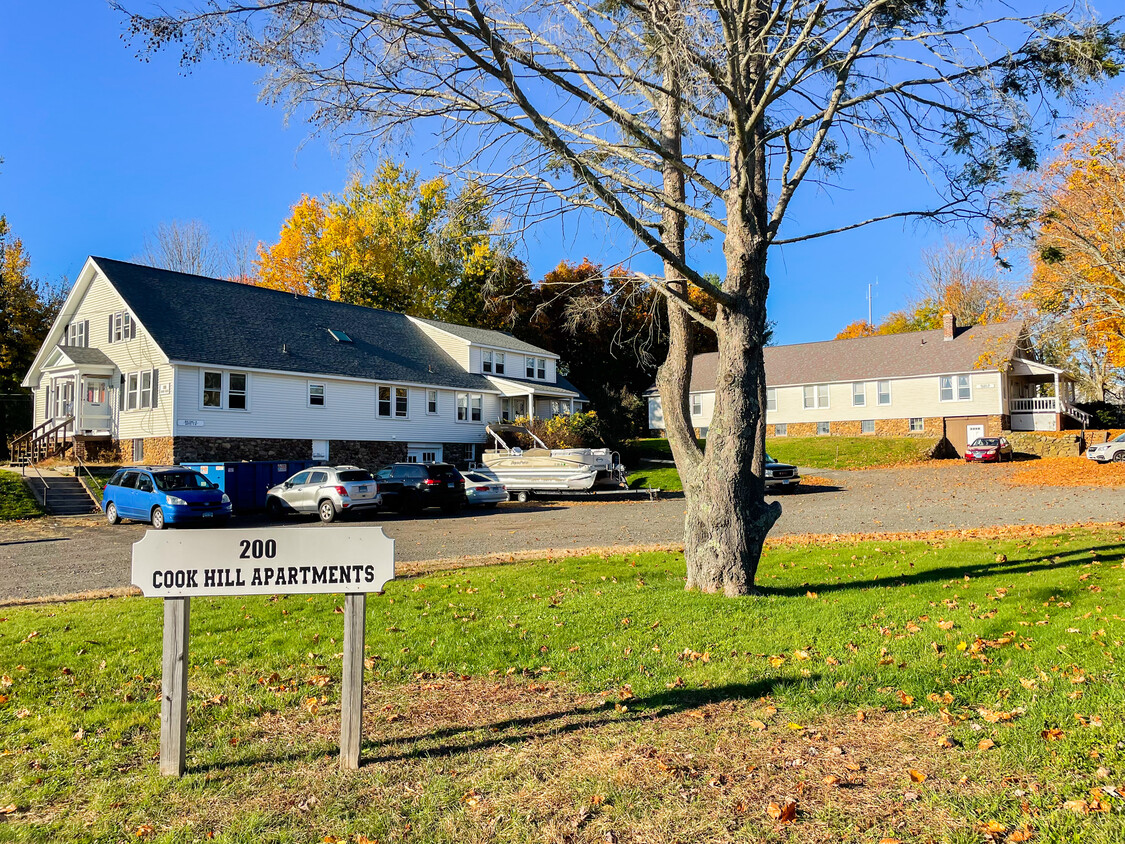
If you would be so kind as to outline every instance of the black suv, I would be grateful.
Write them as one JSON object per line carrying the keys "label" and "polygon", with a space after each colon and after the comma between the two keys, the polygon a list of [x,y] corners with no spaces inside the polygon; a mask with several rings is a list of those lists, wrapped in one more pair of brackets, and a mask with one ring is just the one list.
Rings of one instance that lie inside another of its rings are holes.
{"label": "black suv", "polygon": [[445,463],[396,463],[378,470],[375,476],[384,507],[406,514],[415,514],[428,507],[439,507],[447,513],[457,512],[466,503],[465,480],[453,465]]}

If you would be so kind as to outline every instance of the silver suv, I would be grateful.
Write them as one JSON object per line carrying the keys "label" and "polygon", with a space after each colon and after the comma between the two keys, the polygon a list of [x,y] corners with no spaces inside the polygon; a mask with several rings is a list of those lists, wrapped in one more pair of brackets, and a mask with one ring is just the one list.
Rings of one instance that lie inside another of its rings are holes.
{"label": "silver suv", "polygon": [[330,523],[343,513],[365,510],[377,510],[383,501],[372,473],[355,466],[345,465],[334,467],[315,467],[299,472],[284,482],[267,490],[266,509],[270,518],[279,519],[291,513],[318,513],[322,522]]}
{"label": "silver suv", "polygon": [[1100,463],[1125,461],[1125,433],[1110,441],[1103,444],[1089,446],[1086,453],[1087,458]]}

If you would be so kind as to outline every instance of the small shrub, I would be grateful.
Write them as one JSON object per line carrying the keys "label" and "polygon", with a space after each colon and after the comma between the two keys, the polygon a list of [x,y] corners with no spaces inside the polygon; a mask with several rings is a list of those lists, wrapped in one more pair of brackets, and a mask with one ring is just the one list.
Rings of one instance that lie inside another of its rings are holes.
{"label": "small shrub", "polygon": [[[553,417],[549,419],[530,419],[523,417],[516,419],[514,424],[527,427],[550,448],[567,448],[600,447],[603,443],[598,416],[594,410],[588,412]],[[535,443],[525,436],[515,435],[519,446],[525,449],[535,447]]]}

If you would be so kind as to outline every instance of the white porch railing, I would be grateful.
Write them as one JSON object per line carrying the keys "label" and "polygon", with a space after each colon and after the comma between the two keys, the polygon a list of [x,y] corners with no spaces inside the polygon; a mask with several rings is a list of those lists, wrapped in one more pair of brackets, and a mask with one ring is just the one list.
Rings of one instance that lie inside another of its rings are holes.
{"label": "white porch railing", "polygon": [[1043,412],[1056,413],[1060,412],[1059,405],[1055,397],[1039,397],[1037,398],[1015,398],[1010,400],[1010,411],[1014,413],[1039,412]]}

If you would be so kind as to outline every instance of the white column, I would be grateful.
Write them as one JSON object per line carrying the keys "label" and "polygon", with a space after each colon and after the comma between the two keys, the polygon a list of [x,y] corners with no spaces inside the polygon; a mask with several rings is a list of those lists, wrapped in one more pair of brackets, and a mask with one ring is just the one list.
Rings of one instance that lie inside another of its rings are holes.
{"label": "white column", "polygon": [[528,393],[528,410],[527,414],[529,419],[535,419],[535,398],[533,393]]}

